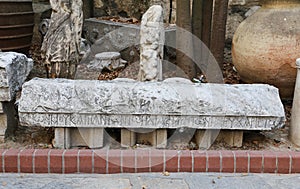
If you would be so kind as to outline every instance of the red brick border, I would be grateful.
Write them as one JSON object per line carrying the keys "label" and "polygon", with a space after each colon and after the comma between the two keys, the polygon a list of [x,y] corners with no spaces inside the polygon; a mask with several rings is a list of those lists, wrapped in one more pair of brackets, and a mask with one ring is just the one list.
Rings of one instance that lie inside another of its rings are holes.
{"label": "red brick border", "polygon": [[16,173],[99,173],[103,174],[116,173],[160,172],[166,171],[171,172],[212,172],[235,173],[278,173],[283,174],[296,173],[300,173],[300,152],[286,152],[266,151],[186,151],[164,150],[148,149],[126,150],[110,150],[106,149],[96,150],[67,150],[45,149],[25,149],[23,150],[9,149],[10,150],[0,149],[1,158],[0,165],[0,172],[5,173],[11,172]]}

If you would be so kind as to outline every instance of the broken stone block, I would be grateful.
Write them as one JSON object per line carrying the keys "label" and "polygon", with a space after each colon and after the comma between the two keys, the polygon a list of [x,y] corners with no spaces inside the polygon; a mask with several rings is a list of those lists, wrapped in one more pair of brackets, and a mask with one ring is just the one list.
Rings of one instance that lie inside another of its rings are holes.
{"label": "broken stone block", "polygon": [[26,57],[26,55],[18,53],[12,52],[0,52],[0,100],[1,102],[6,101],[10,101],[14,99],[16,95],[16,92],[20,90],[22,85],[25,81],[31,70],[33,66],[33,60]]}

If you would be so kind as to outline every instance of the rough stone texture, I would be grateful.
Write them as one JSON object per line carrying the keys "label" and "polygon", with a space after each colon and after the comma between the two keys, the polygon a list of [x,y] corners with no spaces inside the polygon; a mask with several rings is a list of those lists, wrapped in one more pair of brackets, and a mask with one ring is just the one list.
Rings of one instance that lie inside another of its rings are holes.
{"label": "rough stone texture", "polygon": [[[54,78],[59,77],[65,77],[70,78],[74,77],[75,71],[75,66],[79,61],[80,50],[81,34],[83,22],[82,1],[78,0],[65,1],[49,0],[52,8],[52,12],[48,30],[44,38],[43,43],[41,49],[41,54],[48,68],[49,75]],[[67,68],[65,68],[60,64],[65,64]]]}
{"label": "rough stone texture", "polygon": [[268,130],[283,126],[285,119],[284,109],[279,97],[277,89],[271,86],[265,85],[231,85],[209,84],[190,84],[158,82],[139,82],[70,80],[60,79],[53,80],[41,79],[34,79],[24,84],[21,98],[19,102],[19,116],[21,125],[52,127],[85,127],[89,128],[93,127],[132,128],[173,128],[184,127],[202,129],[231,129],[254,130]]}
{"label": "rough stone texture", "polygon": [[171,1],[169,0],[150,0],[150,4],[151,6],[156,5],[160,5],[162,7],[163,11],[163,20],[161,21],[168,23],[171,21],[170,18],[170,14],[172,14],[171,6],[170,5]]}
{"label": "rough stone texture", "polygon": [[104,53],[99,53],[95,55],[95,59],[88,64],[88,69],[91,70],[100,71],[100,72],[104,69],[111,71],[112,71],[125,67],[127,61],[121,59],[121,56],[119,52],[102,52]]}
{"label": "rough stone texture", "polygon": [[163,23],[163,8],[158,5],[152,5],[143,16],[141,25],[140,36],[140,45],[141,43],[140,52],[140,60],[139,81],[155,81],[162,80],[162,70],[163,52],[165,36],[164,28]]}
{"label": "rough stone texture", "polygon": [[[102,20],[92,18],[85,21],[84,29],[85,38],[93,44],[90,49],[83,58],[77,68],[76,79],[90,79],[88,80],[98,79],[99,73],[92,70],[88,69],[90,62],[94,60],[96,54],[109,51],[120,52],[123,59],[129,62],[134,62],[139,61],[139,51],[137,47],[140,45],[140,27],[137,25],[120,23]],[[166,27],[165,30],[165,41],[166,53],[175,54],[173,49],[167,47],[176,47],[175,41],[176,37],[176,31],[175,27]],[[165,57],[169,57],[166,54]]]}
{"label": "rough stone texture", "polygon": [[297,71],[297,75],[295,89],[293,101],[292,112],[291,119],[290,134],[290,138],[293,143],[299,146],[300,146],[300,115],[299,117],[300,111],[300,58],[296,60]]}
{"label": "rough stone texture", "polygon": [[14,99],[16,95],[16,92],[20,90],[22,85],[25,81],[31,70],[33,66],[33,62],[32,59],[27,58],[26,55],[18,53],[12,52],[0,52],[0,100],[1,102],[6,101],[10,101]]}
{"label": "rough stone texture", "polygon": [[170,0],[112,0],[108,1],[102,0],[94,0],[94,14],[96,17],[103,16],[116,16],[129,17],[133,17],[139,19],[142,17],[142,16],[150,6],[155,5],[160,5],[164,8],[165,16],[164,18],[165,22],[169,22],[170,6]]}

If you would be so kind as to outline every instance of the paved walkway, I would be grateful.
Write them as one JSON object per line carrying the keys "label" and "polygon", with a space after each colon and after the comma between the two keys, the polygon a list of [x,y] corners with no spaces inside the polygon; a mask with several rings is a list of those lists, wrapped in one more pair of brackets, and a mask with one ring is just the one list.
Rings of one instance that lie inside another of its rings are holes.
{"label": "paved walkway", "polygon": [[168,176],[164,176],[163,174],[155,173],[148,173],[144,174],[117,174],[115,175],[77,174],[62,175],[58,174],[0,174],[0,188],[27,189],[27,188],[36,189],[40,188],[47,189],[69,189],[76,188],[93,189],[97,188],[104,189],[158,189],[160,188],[165,189],[197,189],[201,188],[208,189],[212,188],[249,189],[255,189],[259,188],[270,189],[274,188],[279,189],[300,189],[300,174],[281,175],[267,174],[226,174],[204,173],[172,173]]}

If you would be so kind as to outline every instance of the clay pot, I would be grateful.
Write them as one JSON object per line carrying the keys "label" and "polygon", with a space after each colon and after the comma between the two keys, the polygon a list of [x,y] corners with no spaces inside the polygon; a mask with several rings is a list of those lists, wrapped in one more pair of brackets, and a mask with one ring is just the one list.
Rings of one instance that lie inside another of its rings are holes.
{"label": "clay pot", "polygon": [[233,63],[235,66],[243,81],[250,83],[265,83],[273,85],[279,88],[281,98],[288,99],[292,99],[295,84],[296,74],[296,59],[300,57],[300,22],[299,18],[300,12],[300,0],[261,0],[262,8],[241,23],[236,32],[233,39],[232,52]]}

